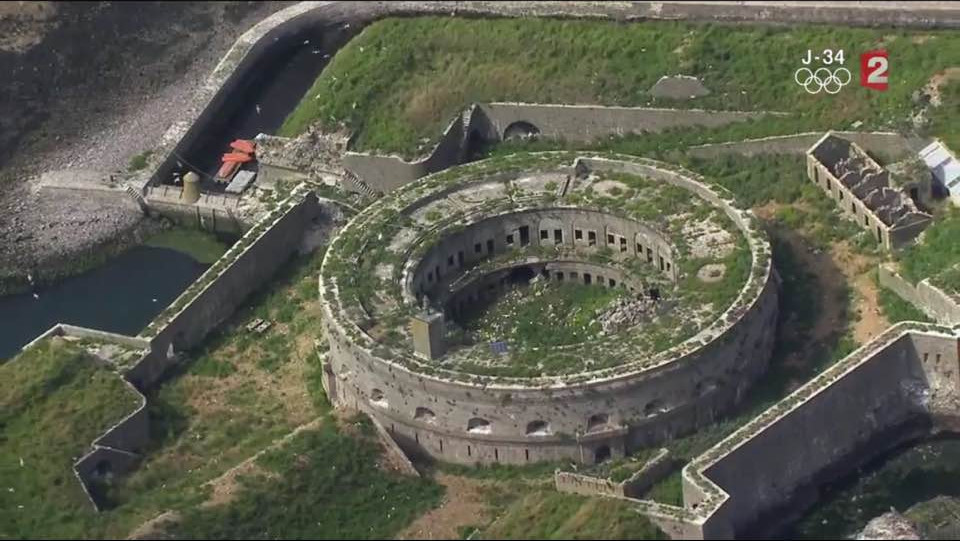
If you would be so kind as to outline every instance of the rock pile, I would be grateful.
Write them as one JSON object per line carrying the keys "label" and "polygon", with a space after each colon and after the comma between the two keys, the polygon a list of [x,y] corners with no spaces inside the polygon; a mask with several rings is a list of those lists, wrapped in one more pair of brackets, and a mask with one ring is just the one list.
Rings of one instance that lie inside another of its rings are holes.
{"label": "rock pile", "polygon": [[597,319],[604,335],[618,332],[623,329],[636,325],[650,318],[660,303],[646,296],[632,297],[624,296],[615,300]]}
{"label": "rock pile", "polygon": [[343,175],[342,155],[346,150],[349,133],[343,128],[331,133],[325,133],[316,126],[311,126],[306,132],[295,138],[287,138],[264,135],[257,136],[257,156],[260,163],[301,171],[314,178],[324,178],[330,176],[339,177]]}
{"label": "rock pile", "polygon": [[856,537],[856,539],[920,539],[921,537],[914,523],[895,510],[892,510],[869,521],[862,531]]}

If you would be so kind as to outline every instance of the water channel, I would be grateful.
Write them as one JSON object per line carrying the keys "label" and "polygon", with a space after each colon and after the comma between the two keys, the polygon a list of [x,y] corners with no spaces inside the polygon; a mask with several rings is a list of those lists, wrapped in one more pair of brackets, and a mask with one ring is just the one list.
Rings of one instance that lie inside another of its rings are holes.
{"label": "water channel", "polygon": [[[60,322],[126,334],[137,334],[209,266],[180,251],[163,247],[138,246],[112,259],[102,266],[40,290],[0,297],[0,360],[12,357],[24,345],[56,323]],[[251,139],[260,133],[274,134],[310,87],[343,39],[330,37],[338,33],[326,27],[305,30],[258,63],[244,76],[246,83],[223,107],[207,127],[205,133],[182,157],[188,166],[202,174],[204,189],[219,191],[223,186],[212,183],[209,178],[218,169],[221,155],[234,138]]]}

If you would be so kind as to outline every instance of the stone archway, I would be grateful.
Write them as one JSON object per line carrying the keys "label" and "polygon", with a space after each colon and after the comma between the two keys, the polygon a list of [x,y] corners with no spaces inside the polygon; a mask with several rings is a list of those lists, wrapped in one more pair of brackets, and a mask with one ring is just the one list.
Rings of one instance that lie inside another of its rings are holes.
{"label": "stone archway", "polygon": [[527,140],[537,138],[540,134],[540,130],[536,126],[529,122],[525,121],[515,121],[507,126],[503,134],[503,140]]}

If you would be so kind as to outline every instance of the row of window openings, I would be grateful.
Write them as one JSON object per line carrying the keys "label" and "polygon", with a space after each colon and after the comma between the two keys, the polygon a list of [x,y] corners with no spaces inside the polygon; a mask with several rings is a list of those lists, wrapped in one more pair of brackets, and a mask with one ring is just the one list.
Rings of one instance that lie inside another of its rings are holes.
{"label": "row of window openings", "polygon": [[[435,275],[438,281],[442,276],[441,269],[438,264],[433,271],[428,271],[427,278],[428,283],[432,283]],[[660,271],[671,272],[672,268],[671,262],[665,260],[662,256],[658,256]],[[464,251],[457,251],[456,262],[458,267],[462,267],[464,262]],[[627,252],[627,242],[625,237],[619,237],[619,246],[622,253]],[[646,247],[647,263],[654,263],[653,249]],[[561,245],[563,233],[560,229],[554,230],[556,243]],[[486,242],[488,255],[492,255],[494,251],[494,241],[491,239]],[[596,244],[596,233],[588,230],[591,247]],[[483,251],[483,243],[475,243],[474,252],[480,255]],[[514,240],[514,235],[509,233],[506,237],[506,244],[512,247]],[[453,267],[455,262],[454,256],[450,255],[447,259],[447,267]],[[546,241],[549,237],[549,230],[541,230],[541,239]],[[638,255],[642,255],[645,249],[641,243],[636,244]],[[521,245],[525,246],[530,243],[524,240],[523,232],[526,226],[521,229]],[[581,240],[583,231],[578,229],[574,231],[576,239]],[[608,244],[612,245],[616,244],[614,235],[610,234],[608,238]]]}

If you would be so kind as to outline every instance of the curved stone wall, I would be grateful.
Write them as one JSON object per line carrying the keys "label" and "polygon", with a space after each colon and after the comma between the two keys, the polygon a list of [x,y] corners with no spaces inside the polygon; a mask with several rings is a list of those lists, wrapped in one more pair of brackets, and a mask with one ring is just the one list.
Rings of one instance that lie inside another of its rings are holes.
{"label": "curved stone wall", "polygon": [[[562,459],[590,462],[608,456],[617,456],[707,424],[735,404],[754,380],[765,371],[772,345],[777,313],[777,280],[770,261],[768,244],[748,213],[731,206],[732,198],[700,182],[695,175],[647,160],[580,157],[570,171],[592,170],[635,174],[687,189],[727,215],[747,238],[753,255],[752,271],[733,305],[713,324],[679,346],[655,355],[624,358],[622,370],[549,378],[494,378],[472,374],[455,375],[439,367],[399,357],[380,340],[378,324],[356,326],[357,311],[341,305],[336,277],[329,274],[330,259],[337,257],[351,228],[350,224],[331,246],[320,275],[325,311],[325,330],[331,349],[324,367],[324,386],[334,404],[354,407],[378,419],[408,452],[426,454],[445,461],[464,463],[518,463]],[[624,234],[652,233],[667,254],[673,253],[663,236],[640,223],[590,209],[562,208],[558,204],[499,214],[453,228],[455,235],[427,244],[419,237],[404,244],[408,254],[419,253],[409,247],[426,244],[421,261],[409,254],[402,266],[408,269],[401,289],[417,291],[432,266],[456,267],[458,250],[471,251],[478,241],[485,252],[487,233],[506,251],[506,236],[527,225],[531,244],[539,241],[542,222],[563,228],[563,242],[573,238],[580,219],[591,221],[600,233],[601,226],[624,227]],[[399,206],[405,213],[425,211],[423,202],[458,189],[456,182],[429,193],[428,187],[439,185],[429,177],[409,187],[410,201]],[[383,208],[370,208],[355,219],[354,227],[370,226],[369,218],[387,211]]]}
{"label": "curved stone wall", "polygon": [[673,261],[673,249],[663,236],[652,228],[634,220],[590,209],[568,208],[543,208],[493,216],[468,226],[443,238],[429,249],[416,266],[408,285],[412,294],[419,297],[426,294],[433,298],[446,296],[438,290],[441,284],[447,284],[459,277],[463,269],[471,267],[481,261],[503,254],[516,247],[571,248],[612,247],[614,258],[621,259],[639,257],[655,267],[659,267],[666,277],[675,281],[678,271]]}

